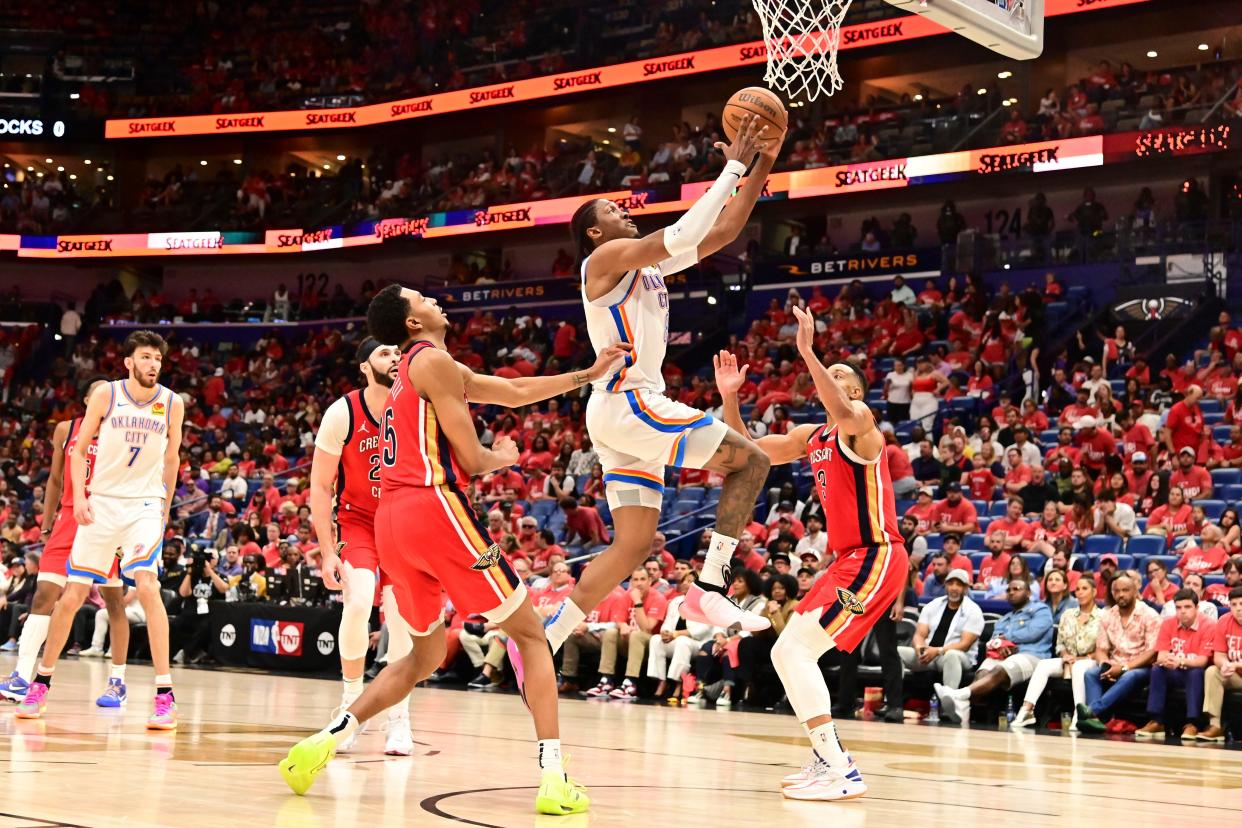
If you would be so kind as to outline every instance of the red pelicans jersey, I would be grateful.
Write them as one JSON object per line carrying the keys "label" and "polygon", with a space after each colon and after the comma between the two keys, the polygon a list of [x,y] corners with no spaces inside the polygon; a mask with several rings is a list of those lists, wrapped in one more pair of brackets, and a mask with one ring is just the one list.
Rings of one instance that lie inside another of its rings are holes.
{"label": "red pelicans jersey", "polygon": [[349,421],[348,436],[341,450],[337,478],[337,512],[349,512],[372,518],[378,506],[381,488],[380,477],[380,457],[381,445],[380,424],[368,409],[361,389],[350,392],[342,398],[348,407]]}
{"label": "red pelicans jersey", "polygon": [[409,365],[422,350],[435,347],[425,340],[413,344],[406,353],[398,376],[390,390],[382,422],[382,454],[380,468],[381,487],[386,491],[408,487],[424,488],[443,485],[460,486],[469,480],[469,476],[463,473],[454,456],[448,439],[440,427],[433,405],[421,396],[409,379]]}
{"label": "red pelicans jersey", "polygon": [[[79,437],[82,419],[75,416],[71,421],[69,433],[63,448],[64,454],[64,466],[63,481],[58,511],[67,516],[70,521],[74,520],[72,515],[74,504],[74,499],[71,469],[75,447]],[[85,480],[88,492],[93,472],[95,457],[97,453],[97,441],[92,438],[91,443],[88,447],[86,473]]]}
{"label": "red pelicans jersey", "polygon": [[824,507],[830,548],[839,555],[846,552],[879,544],[903,543],[895,511],[895,504],[888,464],[884,462],[864,463],[840,440],[836,425],[817,430],[808,441],[808,456],[812,466],[816,489]]}

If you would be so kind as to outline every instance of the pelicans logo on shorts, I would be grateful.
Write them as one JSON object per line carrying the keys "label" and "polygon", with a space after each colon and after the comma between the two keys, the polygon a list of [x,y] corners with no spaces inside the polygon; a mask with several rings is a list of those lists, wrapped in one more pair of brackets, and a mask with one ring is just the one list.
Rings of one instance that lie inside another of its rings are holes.
{"label": "pelicans logo on shorts", "polygon": [[836,590],[837,599],[845,610],[855,615],[863,615],[865,611],[863,604],[859,600],[854,593],[842,587],[837,587]]}
{"label": "pelicans logo on shorts", "polygon": [[487,551],[480,555],[476,561],[471,567],[472,570],[479,571],[486,571],[495,566],[498,566],[502,557],[502,551],[498,544],[492,544]]}

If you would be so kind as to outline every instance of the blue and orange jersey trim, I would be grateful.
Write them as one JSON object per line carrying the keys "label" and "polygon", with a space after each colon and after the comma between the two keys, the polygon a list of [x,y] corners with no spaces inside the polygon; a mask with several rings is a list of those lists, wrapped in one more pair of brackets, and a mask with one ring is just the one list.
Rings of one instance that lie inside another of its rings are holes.
{"label": "blue and orange jersey trim", "polygon": [[615,469],[604,474],[605,483],[611,482],[632,484],[648,488],[663,494],[665,488],[662,479],[650,473],[641,470],[627,469]]}
{"label": "blue and orange jersey trim", "polygon": [[[635,270],[630,286],[620,301],[608,308],[612,316],[622,343],[634,344],[633,328],[626,312],[626,304],[633,295],[640,281],[639,271]],[[625,380],[628,369],[635,364],[638,354],[633,350],[625,358],[623,367],[612,377],[605,389],[610,392],[615,392]]]}
{"label": "blue and orange jersey trim", "polygon": [[714,422],[714,418],[704,412],[698,412],[693,416],[685,418],[669,418],[661,416],[648,407],[640,394],[634,391],[625,391],[624,393],[632,411],[643,422],[660,431],[667,433],[673,433],[706,426]]}

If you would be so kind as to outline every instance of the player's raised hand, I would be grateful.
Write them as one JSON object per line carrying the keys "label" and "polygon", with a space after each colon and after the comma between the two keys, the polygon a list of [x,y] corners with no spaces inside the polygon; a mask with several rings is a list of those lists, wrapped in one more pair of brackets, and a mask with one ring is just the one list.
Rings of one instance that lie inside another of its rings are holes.
{"label": "player's raised hand", "polygon": [[815,331],[814,316],[808,309],[804,309],[795,305],[792,311],[798,322],[798,329],[796,341],[799,352],[805,357],[809,354],[813,355],[813,350]]}
{"label": "player's raised hand", "polygon": [[493,444],[492,451],[500,465],[501,468],[508,467],[516,465],[519,457],[519,450],[512,438],[506,436],[497,438]]}
{"label": "player's raised hand", "polygon": [[750,367],[748,363],[739,370],[735,355],[725,350],[721,350],[718,355],[713,357],[713,363],[717,387],[722,396],[736,394],[745,381]]}
{"label": "player's raised hand", "polygon": [[727,161],[736,160],[749,167],[750,163],[766,143],[760,137],[762,127],[757,116],[753,115],[745,115],[742,120],[731,144],[716,142],[714,146],[722,151]]}
{"label": "player's raised hand", "polygon": [[595,381],[619,369],[624,359],[632,353],[634,347],[629,343],[618,343],[606,347],[600,351],[596,361],[588,373],[590,380]]}
{"label": "player's raised hand", "polygon": [[335,550],[328,548],[322,549],[321,562],[321,575],[325,587],[330,590],[341,590],[347,587],[345,576],[344,564],[339,554],[347,543],[342,541],[336,544]]}
{"label": "player's raised hand", "polygon": [[76,501],[74,505],[74,518],[79,526],[87,526],[93,524],[95,519],[89,499],[83,498]]}

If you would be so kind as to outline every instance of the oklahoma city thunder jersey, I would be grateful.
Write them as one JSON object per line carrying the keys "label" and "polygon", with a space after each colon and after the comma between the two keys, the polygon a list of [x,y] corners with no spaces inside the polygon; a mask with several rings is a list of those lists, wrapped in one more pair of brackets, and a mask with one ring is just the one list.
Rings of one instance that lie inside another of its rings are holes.
{"label": "oklahoma city thunder jersey", "polygon": [[811,463],[816,487],[824,508],[829,547],[838,555],[869,546],[903,542],[895,512],[895,504],[889,470],[882,457],[875,463],[863,463],[842,443],[836,426],[824,427],[815,432],[808,441],[808,457]]}
{"label": "oklahoma city thunder jersey", "polygon": [[101,495],[120,498],[164,498],[166,494],[163,478],[165,452],[167,448],[172,409],[172,391],[160,385],[156,385],[156,393],[149,401],[140,404],[129,395],[124,381],[109,382],[110,403],[108,411],[101,422],[97,439],[97,451],[89,491],[92,496]]}
{"label": "oklahoma city thunder jersey", "polygon": [[588,299],[586,289],[587,258],[581,264],[581,276],[584,310],[588,334],[597,354],[606,347],[620,343],[629,343],[634,347],[618,371],[593,382],[596,389],[611,392],[638,390],[665,391],[662,368],[665,357],[669,326],[669,298],[664,278],[694,264],[697,258],[694,252],[667,259],[658,265],[627,271],[613,290],[596,300]]}

